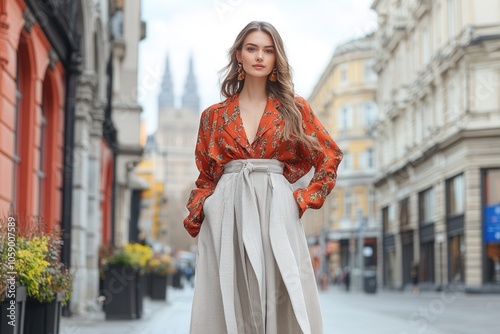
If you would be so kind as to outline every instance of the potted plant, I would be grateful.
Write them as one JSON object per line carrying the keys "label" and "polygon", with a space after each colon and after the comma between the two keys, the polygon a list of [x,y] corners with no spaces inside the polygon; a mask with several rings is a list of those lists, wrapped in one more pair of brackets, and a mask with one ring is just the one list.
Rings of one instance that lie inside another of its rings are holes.
{"label": "potted plant", "polygon": [[167,278],[173,271],[170,255],[165,253],[156,253],[152,258],[147,265],[147,271],[149,274],[149,294],[152,300],[166,300],[167,294]]}
{"label": "potted plant", "polygon": [[14,217],[0,219],[0,333],[11,334],[20,334],[24,333],[24,320],[26,300],[26,287],[18,285],[18,281],[15,272],[16,242],[16,223]]}
{"label": "potted plant", "polygon": [[66,267],[60,260],[60,253],[62,242],[59,231],[53,231],[47,234],[38,228],[33,235],[17,236],[17,253],[16,266],[19,280],[27,289],[26,315],[24,323],[24,334],[41,333],[59,333],[59,325],[62,305],[66,305],[72,294],[72,276]]}
{"label": "potted plant", "polygon": [[106,299],[104,304],[104,308],[107,320],[128,319],[134,319],[142,317],[144,271],[147,263],[153,254],[152,249],[148,246],[137,244],[128,244],[117,250],[108,258],[103,261],[104,269],[104,287],[102,293]]}
{"label": "potted plant", "polygon": [[[23,327],[20,332],[27,334],[36,333],[59,333],[59,325],[61,310],[61,305],[65,305],[70,300],[72,289],[72,277],[65,265],[60,260],[60,254],[62,242],[60,231],[55,230],[47,231],[41,220],[15,217],[11,217],[7,220],[14,222],[13,231],[7,234],[8,240],[7,249],[8,253],[14,253],[13,268],[8,268],[17,285],[26,288],[26,300],[23,311],[30,316],[20,316],[17,321],[23,321]],[[10,260],[12,254],[8,254],[7,265]],[[23,295],[23,289],[21,288],[18,295]],[[8,252],[12,248],[13,252]]]}

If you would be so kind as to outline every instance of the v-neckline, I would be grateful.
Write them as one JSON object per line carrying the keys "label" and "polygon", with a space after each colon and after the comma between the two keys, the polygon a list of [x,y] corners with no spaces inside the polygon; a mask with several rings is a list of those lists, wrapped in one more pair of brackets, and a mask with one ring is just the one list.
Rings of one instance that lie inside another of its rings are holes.
{"label": "v-neckline", "polygon": [[241,109],[240,105],[239,92],[236,97],[236,103],[238,112],[238,116],[245,139],[248,146],[252,148],[254,144],[257,140],[258,137],[259,139],[259,133],[261,130],[262,126],[262,122],[267,109],[268,109],[270,98],[268,97],[266,101],[266,104],[262,113],[260,117],[256,132],[252,142],[250,143],[245,127],[242,116],[241,115]]}

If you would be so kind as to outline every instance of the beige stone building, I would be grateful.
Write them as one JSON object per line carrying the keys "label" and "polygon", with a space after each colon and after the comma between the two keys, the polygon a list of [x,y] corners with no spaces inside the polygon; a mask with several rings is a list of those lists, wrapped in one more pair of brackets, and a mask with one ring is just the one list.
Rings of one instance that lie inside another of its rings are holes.
{"label": "beige stone building", "polygon": [[[354,40],[337,47],[331,60],[309,98],[312,107],[322,120],[331,135],[345,154],[338,171],[337,185],[321,210],[307,212],[304,218],[306,229],[311,244],[318,240],[313,255],[319,258],[320,272],[326,270],[332,278],[342,272],[345,268],[349,268],[354,284],[360,286],[362,269],[375,268],[378,231],[375,218],[375,200],[373,183],[376,172],[374,142],[371,130],[375,124],[377,109],[375,98],[377,77],[373,70],[374,58],[374,39],[373,35]],[[371,254],[364,258],[362,249]]]}
{"label": "beige stone building", "polygon": [[158,127],[155,137],[157,153],[159,179],[164,180],[167,203],[166,213],[163,219],[166,227],[167,242],[173,251],[182,250],[191,250],[196,242],[185,230],[182,223],[187,214],[186,204],[191,190],[195,187],[195,182],[199,173],[196,167],[194,154],[200,116],[199,98],[197,90],[197,85],[192,57],[189,61],[189,65],[182,97],[182,103],[179,109],[174,102],[174,89],[171,69],[167,57],[164,75],[159,99],[158,118]]}
{"label": "beige stone building", "polygon": [[371,5],[379,17],[379,28],[376,34],[377,47],[375,68],[379,78],[377,97],[379,109],[376,132],[378,174],[375,181],[378,217],[383,229],[383,241],[379,246],[379,278],[386,287],[403,288],[411,282],[410,267],[414,261],[418,261],[420,282],[424,287],[437,288],[447,284],[457,284],[469,290],[499,289],[500,285],[500,226],[494,222],[500,214],[500,89],[500,1],[468,0],[403,1],[377,0]]}

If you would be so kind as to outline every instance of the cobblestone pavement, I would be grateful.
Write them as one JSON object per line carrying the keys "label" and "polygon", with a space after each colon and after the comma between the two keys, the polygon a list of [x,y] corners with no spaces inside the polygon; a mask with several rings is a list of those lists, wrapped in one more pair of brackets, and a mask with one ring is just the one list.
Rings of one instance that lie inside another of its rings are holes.
{"label": "cobblestone pavement", "polygon": [[[418,297],[408,292],[394,292],[380,291],[375,294],[351,291],[347,292],[337,287],[329,287],[328,291],[320,291],[320,297],[326,334],[487,334],[500,333],[500,295],[470,295],[452,289],[445,292],[422,292]],[[188,334],[193,290],[189,287],[182,290],[168,289],[168,302],[145,300],[143,318],[138,320],[118,321],[105,321],[103,312],[95,311],[84,317],[62,318],[60,334],[127,334],[131,333],[156,334]],[[209,304],[206,311],[210,310]]]}

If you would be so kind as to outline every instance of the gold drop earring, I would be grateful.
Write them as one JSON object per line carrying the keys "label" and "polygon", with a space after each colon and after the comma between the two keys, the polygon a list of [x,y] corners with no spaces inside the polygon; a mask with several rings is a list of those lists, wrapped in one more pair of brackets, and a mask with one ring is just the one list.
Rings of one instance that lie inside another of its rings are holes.
{"label": "gold drop earring", "polygon": [[272,82],[276,82],[277,80],[277,69],[278,68],[274,67],[269,77],[269,80]]}
{"label": "gold drop earring", "polygon": [[240,81],[245,79],[245,73],[243,69],[242,62],[239,62],[238,65],[238,75],[237,80]]}

